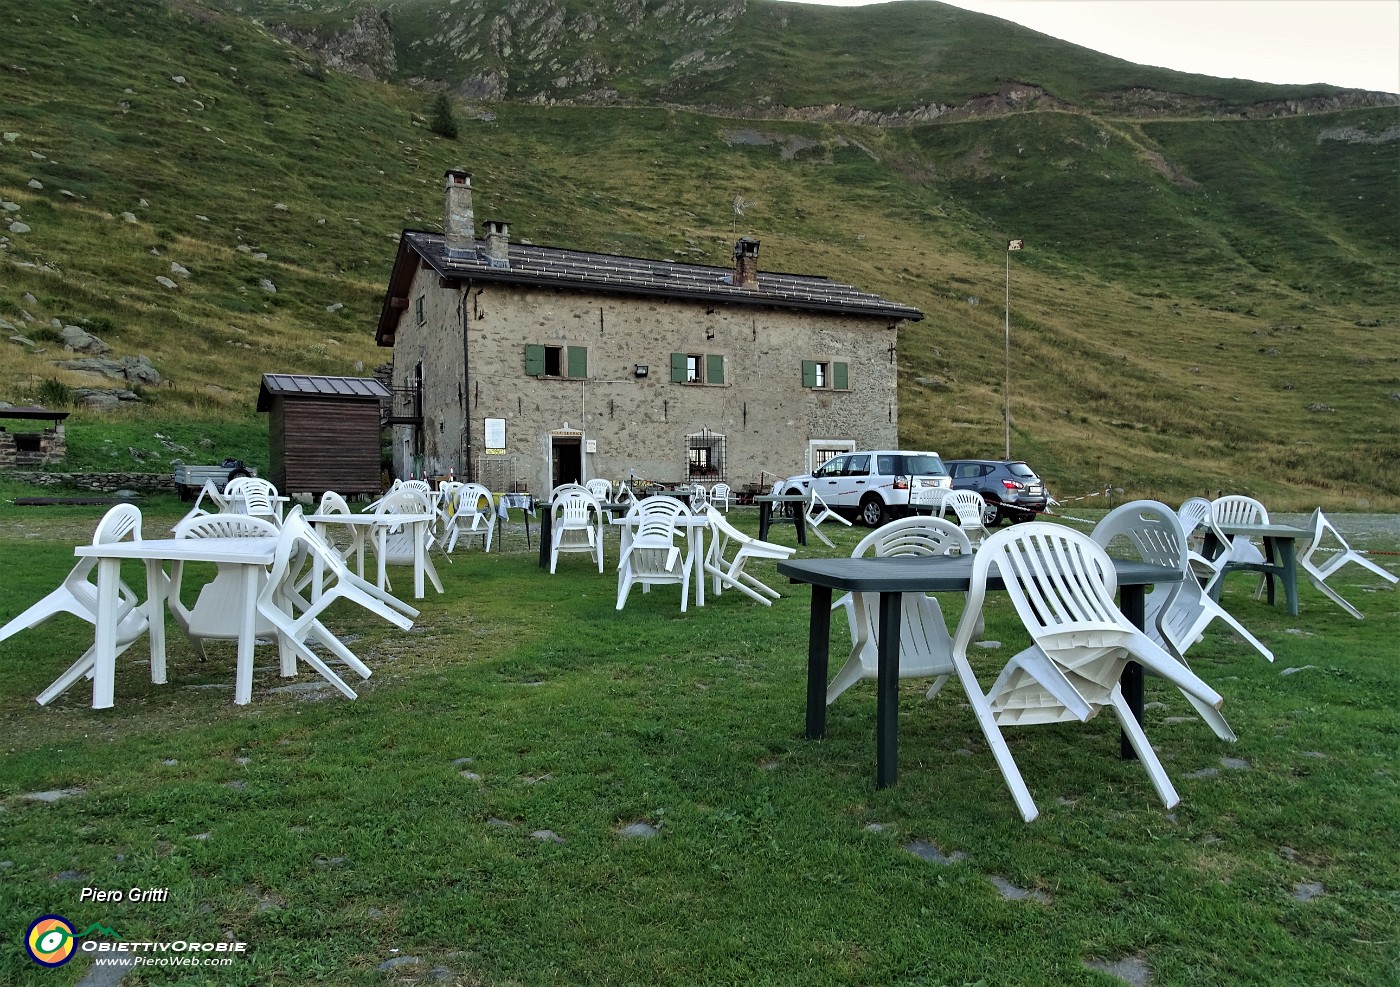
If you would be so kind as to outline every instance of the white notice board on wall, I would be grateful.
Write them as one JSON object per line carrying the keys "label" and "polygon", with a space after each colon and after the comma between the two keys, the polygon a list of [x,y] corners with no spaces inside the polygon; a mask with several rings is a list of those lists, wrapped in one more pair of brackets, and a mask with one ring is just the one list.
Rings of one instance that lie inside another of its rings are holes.
{"label": "white notice board on wall", "polygon": [[506,420],[502,418],[486,418],[484,422],[485,446],[487,452],[503,452],[506,448]]}

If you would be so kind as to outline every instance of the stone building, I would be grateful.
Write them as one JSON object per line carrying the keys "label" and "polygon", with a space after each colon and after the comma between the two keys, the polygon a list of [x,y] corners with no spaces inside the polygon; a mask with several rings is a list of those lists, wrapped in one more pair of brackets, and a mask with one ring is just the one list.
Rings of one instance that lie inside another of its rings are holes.
{"label": "stone building", "polygon": [[593,478],[728,482],[738,490],[812,467],[839,451],[897,445],[897,341],[900,322],[922,319],[922,312],[821,276],[761,272],[758,241],[746,237],[735,243],[733,268],[634,258],[509,242],[507,223],[488,220],[482,240],[476,237],[470,173],[447,171],[444,233],[403,232],[377,329],[377,344],[393,348],[392,450],[395,473],[470,476],[496,489],[546,490],[560,482]]}
{"label": "stone building", "polygon": [[[0,408],[0,468],[9,468],[42,465],[63,462],[66,456],[66,438],[64,422],[70,413],[34,406],[18,407],[6,405]],[[51,427],[35,429],[32,422],[51,421]],[[25,422],[16,430],[12,422]]]}

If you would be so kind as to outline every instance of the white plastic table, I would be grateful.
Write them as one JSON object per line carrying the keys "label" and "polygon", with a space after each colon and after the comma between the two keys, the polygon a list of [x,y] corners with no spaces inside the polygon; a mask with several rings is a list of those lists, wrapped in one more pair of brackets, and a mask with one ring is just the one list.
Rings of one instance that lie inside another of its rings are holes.
{"label": "white plastic table", "polygon": [[[356,514],[315,514],[304,517],[320,532],[328,525],[345,525],[350,529],[353,538],[352,549],[357,557],[359,574],[363,576],[363,553],[366,539],[381,534],[387,535],[388,529],[409,526],[414,546],[414,599],[422,599],[424,595],[424,580],[425,574],[439,594],[445,592],[425,547],[434,514],[391,514],[361,513]],[[376,586],[382,590],[387,590],[387,577],[383,552],[379,554]]]}
{"label": "white plastic table", "polygon": [[147,599],[143,606],[147,613],[152,681],[162,685],[166,680],[165,630],[164,615],[170,582],[162,564],[167,561],[210,562],[236,570],[241,591],[239,610],[242,622],[237,639],[236,704],[248,704],[251,694],[259,576],[272,564],[279,539],[262,537],[185,539],[156,539],[77,546],[75,556],[97,558],[97,615],[94,650],[93,709],[104,709],[113,706],[116,655],[117,609],[121,561],[134,558],[146,563]]}

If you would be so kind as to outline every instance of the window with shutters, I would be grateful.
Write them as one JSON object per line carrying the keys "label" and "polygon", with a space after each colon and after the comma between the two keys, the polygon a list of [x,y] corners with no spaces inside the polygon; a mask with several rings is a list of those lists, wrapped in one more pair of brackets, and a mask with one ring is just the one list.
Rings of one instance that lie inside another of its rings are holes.
{"label": "window with shutters", "polygon": [[847,362],[803,360],[802,365],[803,387],[815,389],[849,390],[849,368]]}
{"label": "window with shutters", "polygon": [[723,385],[725,381],[725,356],[718,354],[698,354],[675,352],[671,353],[671,382],[689,384]]}
{"label": "window with shutters", "polygon": [[539,345],[531,344],[525,346],[525,371],[528,376],[580,379],[588,377],[587,356],[587,347]]}
{"label": "window with shutters", "polygon": [[424,325],[426,321],[425,308],[425,295],[420,295],[415,298],[414,305],[415,317],[417,325]]}

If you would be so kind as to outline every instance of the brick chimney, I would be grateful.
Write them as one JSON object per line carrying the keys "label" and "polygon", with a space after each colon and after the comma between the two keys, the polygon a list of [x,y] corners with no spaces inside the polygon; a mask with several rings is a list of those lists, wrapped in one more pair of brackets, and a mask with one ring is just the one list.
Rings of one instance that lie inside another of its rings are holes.
{"label": "brick chimney", "polygon": [[737,241],[734,250],[735,266],[732,277],[734,286],[748,288],[758,288],[758,261],[759,241],[745,236]]}
{"label": "brick chimney", "polygon": [[445,177],[445,199],[444,232],[446,250],[449,257],[462,259],[475,256],[476,250],[471,181],[471,173],[461,168],[447,170]]}
{"label": "brick chimney", "polygon": [[491,267],[504,268],[509,268],[509,228],[507,222],[496,220],[488,220],[485,224],[486,228],[485,247],[486,260]]}

